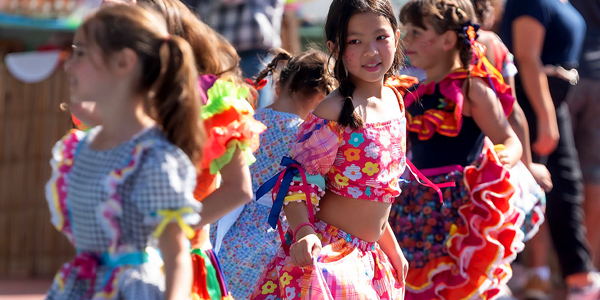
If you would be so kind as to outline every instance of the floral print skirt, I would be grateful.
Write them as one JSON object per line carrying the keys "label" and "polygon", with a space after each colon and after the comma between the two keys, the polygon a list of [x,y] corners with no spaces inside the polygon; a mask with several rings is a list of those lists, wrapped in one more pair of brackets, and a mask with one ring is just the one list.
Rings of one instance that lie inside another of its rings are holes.
{"label": "floral print skirt", "polygon": [[403,299],[404,290],[396,279],[396,273],[388,259],[377,243],[370,243],[352,236],[333,226],[317,219],[315,229],[323,247],[321,253],[312,266],[302,268],[294,266],[290,258],[281,247],[261,276],[250,299],[280,300],[305,299],[343,299],[350,300]]}

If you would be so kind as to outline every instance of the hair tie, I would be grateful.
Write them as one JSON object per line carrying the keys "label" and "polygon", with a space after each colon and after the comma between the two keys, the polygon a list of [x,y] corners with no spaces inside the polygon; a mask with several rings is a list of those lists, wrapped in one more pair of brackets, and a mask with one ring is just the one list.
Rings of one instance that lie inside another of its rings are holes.
{"label": "hair tie", "polygon": [[480,24],[473,24],[470,20],[465,23],[465,24],[462,29],[462,31],[465,36],[465,42],[468,46],[472,46],[477,38],[479,36],[477,32],[480,28]]}
{"label": "hair tie", "polygon": [[268,81],[266,78],[264,78],[257,83],[259,84],[255,84],[255,82],[251,79],[246,77],[245,82],[253,87],[258,91],[265,87]]}

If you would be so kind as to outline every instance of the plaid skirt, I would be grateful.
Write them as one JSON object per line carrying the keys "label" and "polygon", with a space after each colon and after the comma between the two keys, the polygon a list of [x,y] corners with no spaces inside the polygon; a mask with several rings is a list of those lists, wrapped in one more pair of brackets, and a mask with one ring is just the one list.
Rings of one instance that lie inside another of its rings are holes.
{"label": "plaid skirt", "polygon": [[312,266],[301,268],[293,265],[289,256],[280,248],[259,279],[251,299],[280,300],[305,299],[342,299],[353,300],[404,299],[404,290],[396,279],[396,273],[388,259],[377,243],[366,242],[318,219],[315,225],[315,230],[322,243],[322,251]]}

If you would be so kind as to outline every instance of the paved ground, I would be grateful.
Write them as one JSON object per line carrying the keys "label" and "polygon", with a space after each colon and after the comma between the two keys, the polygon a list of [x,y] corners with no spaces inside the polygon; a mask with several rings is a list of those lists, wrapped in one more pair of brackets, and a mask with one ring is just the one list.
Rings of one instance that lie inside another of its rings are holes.
{"label": "paved ground", "polygon": [[9,279],[11,280],[6,280],[0,279],[0,299],[5,300],[43,300],[45,293],[50,286],[52,281],[48,279],[39,279],[17,280]]}

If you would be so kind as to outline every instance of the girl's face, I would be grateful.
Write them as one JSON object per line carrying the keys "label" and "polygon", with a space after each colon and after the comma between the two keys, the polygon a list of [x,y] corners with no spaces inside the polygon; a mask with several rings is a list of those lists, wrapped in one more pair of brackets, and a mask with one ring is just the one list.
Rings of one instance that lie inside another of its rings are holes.
{"label": "girl's face", "polygon": [[426,30],[411,23],[406,23],[403,27],[403,38],[405,53],[409,60],[411,65],[424,69],[426,69],[435,64],[443,52],[444,46],[443,36],[436,33],[432,26],[430,26],[425,22]]}
{"label": "girl's face", "polygon": [[355,14],[351,18],[348,25],[348,35],[346,41],[346,47],[342,58],[349,74],[356,79],[368,82],[372,82],[381,81],[385,74],[391,67],[393,63],[400,34],[399,30],[394,31],[389,21],[384,17],[371,12]]}
{"label": "girl's face", "polygon": [[73,52],[71,56],[65,64],[65,70],[70,77],[70,94],[72,102],[92,101],[95,102],[99,99],[106,97],[108,92],[114,87],[114,77],[111,73],[103,57],[99,48],[92,43],[87,42],[81,28],[75,34],[73,45]]}

